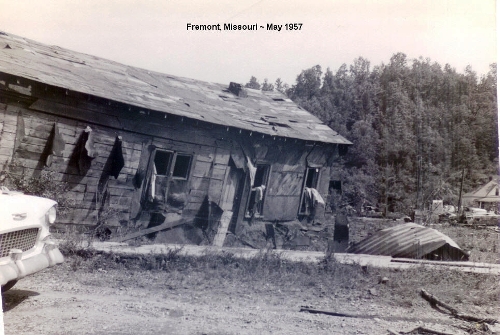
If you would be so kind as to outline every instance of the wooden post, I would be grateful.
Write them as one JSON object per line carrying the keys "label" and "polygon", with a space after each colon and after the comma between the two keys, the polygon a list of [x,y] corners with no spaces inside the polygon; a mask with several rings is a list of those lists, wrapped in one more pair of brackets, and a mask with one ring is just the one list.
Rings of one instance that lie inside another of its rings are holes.
{"label": "wooden post", "polygon": [[462,195],[463,187],[465,172],[465,168],[463,168],[462,173],[462,178],[460,187],[459,196],[458,204],[457,209],[457,216],[461,215],[460,214],[461,207]]}

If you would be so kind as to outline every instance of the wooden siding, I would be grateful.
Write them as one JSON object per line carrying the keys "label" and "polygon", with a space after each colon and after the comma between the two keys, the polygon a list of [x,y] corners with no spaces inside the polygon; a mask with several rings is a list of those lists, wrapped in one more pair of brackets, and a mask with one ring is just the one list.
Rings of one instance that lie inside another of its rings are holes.
{"label": "wooden siding", "polygon": [[[258,137],[221,127],[215,127],[173,116],[140,115],[129,110],[113,110],[112,105],[99,105],[89,100],[76,99],[70,100],[63,96],[55,95],[49,90],[47,94],[28,106],[22,107],[12,104],[0,104],[0,163],[4,169],[7,163],[18,162],[27,176],[35,176],[42,171],[53,171],[56,180],[66,182],[70,188],[67,195],[76,201],[75,210],[57,221],[61,224],[96,225],[100,217],[107,215],[107,225],[124,226],[138,218],[134,212],[141,199],[145,185],[137,185],[136,174],[147,168],[150,153],[148,146],[190,155],[192,159],[185,193],[187,199],[181,213],[185,218],[197,217],[207,199],[214,204],[221,205],[224,185],[229,168],[231,154],[248,155],[250,159],[271,166],[265,198],[263,215],[265,220],[291,221],[296,218],[303,186],[305,171],[307,167],[307,156],[311,149],[304,141],[282,140],[267,136]],[[98,154],[91,162],[89,170],[82,175],[74,161],[74,153],[81,135],[88,126],[92,127],[95,148]],[[105,172],[117,136],[121,136],[124,165],[116,179]],[[61,155],[54,156],[50,167],[45,167],[45,160],[48,153],[48,140],[56,123],[64,145]],[[328,195],[329,170],[322,169],[319,192],[324,196]],[[250,190],[247,182],[244,186],[237,218],[242,217]]]}

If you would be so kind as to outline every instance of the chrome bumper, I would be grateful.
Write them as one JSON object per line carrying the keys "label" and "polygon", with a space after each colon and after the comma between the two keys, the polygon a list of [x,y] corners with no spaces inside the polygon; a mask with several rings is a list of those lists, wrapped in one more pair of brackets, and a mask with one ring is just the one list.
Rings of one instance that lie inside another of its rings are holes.
{"label": "chrome bumper", "polygon": [[0,285],[4,286],[7,282],[20,279],[26,276],[63,262],[64,258],[59,249],[51,243],[45,245],[40,253],[27,257],[23,259],[21,250],[12,250],[10,256],[9,262],[5,264],[0,264]]}

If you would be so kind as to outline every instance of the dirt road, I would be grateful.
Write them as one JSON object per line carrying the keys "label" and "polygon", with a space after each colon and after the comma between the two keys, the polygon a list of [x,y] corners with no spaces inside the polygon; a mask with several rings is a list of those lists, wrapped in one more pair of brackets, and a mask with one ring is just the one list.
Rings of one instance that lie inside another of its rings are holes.
{"label": "dirt road", "polygon": [[[466,334],[458,327],[465,324],[432,310],[427,303],[418,299],[407,306],[392,306],[378,299],[377,291],[337,296],[326,296],[319,287],[294,287],[293,282],[283,290],[271,285],[254,286],[250,284],[231,281],[215,283],[208,278],[185,278],[186,285],[170,285],[163,272],[147,271],[128,271],[96,269],[92,272],[83,272],[76,269],[78,264],[67,262],[62,265],[21,280],[12,290],[4,294],[5,334],[38,334],[195,334],[288,334],[388,334],[387,330],[408,331],[420,326],[455,334]],[[301,306],[309,306],[319,309],[360,315],[363,318],[340,317],[300,312]],[[183,277],[176,281],[182,283]]]}

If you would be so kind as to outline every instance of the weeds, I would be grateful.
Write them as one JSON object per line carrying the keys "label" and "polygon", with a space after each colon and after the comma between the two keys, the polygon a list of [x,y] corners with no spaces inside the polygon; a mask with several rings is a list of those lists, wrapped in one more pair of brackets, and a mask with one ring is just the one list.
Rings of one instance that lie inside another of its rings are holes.
{"label": "weeds", "polygon": [[67,183],[57,180],[57,173],[53,171],[40,171],[39,175],[28,177],[25,173],[25,169],[17,163],[11,163],[7,168],[0,172],[0,183],[13,190],[22,192],[25,194],[48,198],[54,200],[58,203],[58,215],[64,215],[70,211],[75,205],[76,202],[71,197],[67,197],[66,192],[69,191],[69,186]]}
{"label": "weeds", "polygon": [[[318,263],[293,262],[285,259],[279,254],[263,251],[249,258],[241,258],[229,253],[215,253],[209,251],[200,256],[190,256],[183,253],[181,248],[175,248],[162,254],[126,255],[111,253],[72,251],[67,257],[73,270],[83,272],[116,271],[116,275],[122,274],[127,277],[134,277],[140,286],[162,289],[167,285],[169,290],[207,287],[223,289],[228,286],[251,292],[280,292],[285,295],[301,293],[309,300],[323,298],[356,301],[374,300],[383,302],[391,306],[406,308],[425,303],[420,301],[418,293],[421,288],[438,293],[444,301],[453,305],[472,306],[497,306],[499,302],[500,287],[498,287],[498,276],[485,274],[476,274],[447,270],[436,270],[421,266],[404,270],[384,269],[362,266],[358,264],[342,264],[331,258]],[[374,288],[377,296],[373,296]],[[381,282],[381,278],[388,279]]]}

